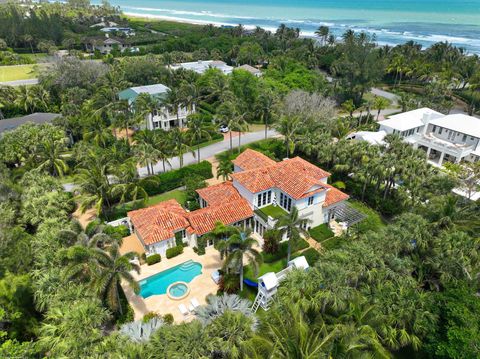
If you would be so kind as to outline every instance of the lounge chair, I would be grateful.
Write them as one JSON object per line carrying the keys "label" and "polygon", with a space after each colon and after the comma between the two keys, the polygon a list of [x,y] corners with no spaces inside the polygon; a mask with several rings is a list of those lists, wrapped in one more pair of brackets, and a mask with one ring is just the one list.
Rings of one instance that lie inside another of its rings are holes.
{"label": "lounge chair", "polygon": [[194,309],[198,308],[200,305],[200,304],[196,298],[192,298],[190,301],[191,304]]}
{"label": "lounge chair", "polygon": [[189,315],[189,311],[185,305],[186,304],[180,304],[178,307],[178,308],[182,315],[186,317],[187,316]]}

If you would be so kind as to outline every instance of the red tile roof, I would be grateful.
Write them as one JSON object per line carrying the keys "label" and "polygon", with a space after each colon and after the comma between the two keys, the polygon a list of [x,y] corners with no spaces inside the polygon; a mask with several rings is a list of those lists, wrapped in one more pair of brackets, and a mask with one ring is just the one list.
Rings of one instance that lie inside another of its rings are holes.
{"label": "red tile roof", "polygon": [[346,194],[336,188],[332,186],[327,184],[328,190],[327,190],[325,202],[323,203],[323,207],[328,207],[334,204],[348,199],[349,195]]}
{"label": "red tile roof", "polygon": [[233,185],[231,181],[227,181],[229,182],[225,182],[200,189],[196,190],[200,197],[204,199],[207,203],[209,207],[217,204],[221,204],[242,198],[238,192]]}
{"label": "red tile roof", "polygon": [[203,208],[189,213],[188,218],[191,225],[191,229],[190,232],[194,232],[198,235],[202,235],[209,232],[214,229],[217,222],[221,222],[227,225],[233,224],[237,222],[253,216],[253,211],[248,202],[243,198],[241,198],[236,200]]}
{"label": "red tile roof", "polygon": [[187,213],[176,200],[171,199],[150,207],[131,211],[127,213],[135,229],[147,246],[174,237],[175,232],[186,228],[190,224],[186,218]]}
{"label": "red tile roof", "polygon": [[258,168],[231,174],[232,178],[237,181],[251,192],[256,193],[273,187],[277,187],[295,199],[306,197],[322,190],[324,184],[321,180],[331,175],[327,172],[299,157],[294,158],[288,159]]}
{"label": "red tile roof", "polygon": [[232,161],[235,165],[239,167],[243,170],[248,170],[265,167],[265,166],[274,165],[276,162],[267,156],[257,151],[248,148],[240,154],[237,158]]}

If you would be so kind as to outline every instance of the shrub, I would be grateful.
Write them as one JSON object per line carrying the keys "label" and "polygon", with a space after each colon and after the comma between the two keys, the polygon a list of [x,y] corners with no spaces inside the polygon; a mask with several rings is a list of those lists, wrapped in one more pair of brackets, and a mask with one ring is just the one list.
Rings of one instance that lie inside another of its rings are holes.
{"label": "shrub", "polygon": [[234,294],[238,292],[240,287],[239,282],[239,276],[240,275],[231,273],[229,274],[224,274],[221,278],[219,282],[219,292],[222,293]]}
{"label": "shrub", "polygon": [[142,319],[143,322],[145,323],[149,321],[154,318],[159,318],[161,317],[158,313],[154,312],[148,312],[147,315],[146,313]]}
{"label": "shrub", "polygon": [[195,175],[204,179],[208,179],[213,177],[211,162],[203,161],[199,163],[187,166],[177,170],[174,170],[156,175],[157,179],[157,183],[151,183],[151,181],[142,181],[142,186],[148,194],[150,196],[160,194],[175,189],[184,185],[185,178],[189,178]]}
{"label": "shrub", "polygon": [[177,246],[167,249],[166,254],[166,258],[169,259],[174,257],[183,253],[183,246],[181,245],[179,246]]}
{"label": "shrub", "polygon": [[325,240],[334,236],[334,234],[328,226],[327,224],[323,224],[316,227],[310,229],[309,232],[310,236],[317,242],[321,242]]}
{"label": "shrub", "polygon": [[161,255],[159,254],[152,254],[146,258],[146,261],[148,265],[152,265],[157,263],[161,261]]}
{"label": "shrub", "polygon": [[170,313],[168,313],[163,316],[163,321],[167,324],[171,324],[169,325],[173,324],[174,320],[174,318],[172,314]]}
{"label": "shrub", "polygon": [[292,259],[297,257],[304,256],[305,256],[306,259],[309,265],[312,266],[319,260],[320,256],[320,255],[317,250],[313,248],[311,248],[299,253],[294,254],[296,255],[292,255]]}
{"label": "shrub", "polygon": [[[285,241],[280,243],[278,251],[272,254],[266,253],[263,254],[263,258],[265,263],[271,263],[276,261],[287,257],[288,249],[288,241]],[[293,245],[291,251],[292,254],[300,250],[302,250],[309,247],[309,244],[304,239],[300,239],[295,243]]]}
{"label": "shrub", "polygon": [[279,248],[280,234],[278,230],[268,230],[264,233],[263,237],[264,239],[263,250],[264,252],[269,254],[273,254],[277,252]]}
{"label": "shrub", "polygon": [[121,239],[130,235],[130,231],[128,227],[124,225],[120,225],[115,227],[113,226],[108,225],[104,228],[103,232],[109,235],[114,238],[119,239]]}

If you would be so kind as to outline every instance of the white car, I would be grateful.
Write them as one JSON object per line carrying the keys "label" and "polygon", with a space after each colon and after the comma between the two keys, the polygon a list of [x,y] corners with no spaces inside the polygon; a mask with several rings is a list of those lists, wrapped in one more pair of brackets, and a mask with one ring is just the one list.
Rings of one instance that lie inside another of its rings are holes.
{"label": "white car", "polygon": [[229,131],[229,130],[228,126],[224,125],[222,125],[219,127],[219,131],[222,133],[228,133]]}

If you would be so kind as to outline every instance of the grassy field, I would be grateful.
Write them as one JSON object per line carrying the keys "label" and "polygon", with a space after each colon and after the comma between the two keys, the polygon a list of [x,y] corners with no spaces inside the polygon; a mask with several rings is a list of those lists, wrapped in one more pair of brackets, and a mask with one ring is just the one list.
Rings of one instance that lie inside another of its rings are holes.
{"label": "grassy field", "polygon": [[28,65],[2,66],[0,66],[0,82],[12,81],[19,80],[35,78],[37,75],[36,65],[30,64]]}

